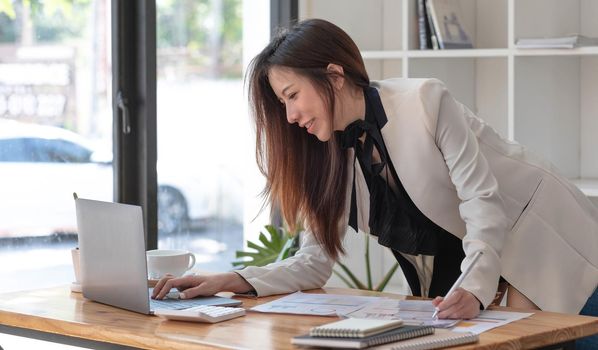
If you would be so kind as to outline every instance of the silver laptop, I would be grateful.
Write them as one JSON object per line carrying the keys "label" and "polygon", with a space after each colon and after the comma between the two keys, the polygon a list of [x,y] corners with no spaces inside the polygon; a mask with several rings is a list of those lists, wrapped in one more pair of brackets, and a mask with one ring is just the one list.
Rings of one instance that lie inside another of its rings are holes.
{"label": "silver laptop", "polygon": [[145,314],[152,314],[157,309],[182,309],[202,305],[235,306],[241,304],[241,301],[215,296],[181,300],[177,299],[154,300],[150,298],[151,291],[148,287],[144,229],[143,230],[142,211],[140,206],[75,198],[82,279],[81,284],[84,297],[102,303]]}

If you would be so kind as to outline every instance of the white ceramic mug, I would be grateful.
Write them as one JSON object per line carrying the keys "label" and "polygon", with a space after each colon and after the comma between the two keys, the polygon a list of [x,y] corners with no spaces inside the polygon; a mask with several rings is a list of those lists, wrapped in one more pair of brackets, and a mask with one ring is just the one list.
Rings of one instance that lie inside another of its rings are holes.
{"label": "white ceramic mug", "polygon": [[147,257],[148,277],[151,279],[158,279],[167,274],[170,274],[176,276],[181,276],[195,265],[196,259],[193,253],[185,250],[175,250],[158,249],[154,250],[150,250],[146,252]]}

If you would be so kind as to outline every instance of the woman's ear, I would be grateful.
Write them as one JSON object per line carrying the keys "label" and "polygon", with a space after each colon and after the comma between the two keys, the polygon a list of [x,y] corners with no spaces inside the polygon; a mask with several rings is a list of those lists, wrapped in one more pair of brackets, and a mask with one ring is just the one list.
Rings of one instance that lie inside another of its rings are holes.
{"label": "woman's ear", "polygon": [[327,72],[330,74],[331,80],[334,86],[337,90],[339,90],[343,87],[345,79],[344,78],[344,71],[342,66],[332,63],[330,63],[327,67]]}

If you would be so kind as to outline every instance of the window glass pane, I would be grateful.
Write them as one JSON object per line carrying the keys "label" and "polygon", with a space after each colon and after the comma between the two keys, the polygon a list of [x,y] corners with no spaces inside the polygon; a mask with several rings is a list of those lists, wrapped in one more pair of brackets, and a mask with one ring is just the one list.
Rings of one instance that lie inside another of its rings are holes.
{"label": "window glass pane", "polygon": [[70,249],[77,245],[75,210],[72,193],[77,192],[80,197],[112,201],[112,131],[111,93],[110,32],[110,0],[53,1],[0,1],[0,275],[6,283],[0,284],[0,292],[70,284],[74,279]]}
{"label": "window glass pane", "polygon": [[[263,47],[267,43],[269,24],[259,16],[268,16],[269,1],[213,0],[189,1],[179,0],[157,1],[158,153],[158,208],[159,248],[191,250],[197,257],[197,269],[219,271],[230,270],[237,250],[243,249],[244,234],[249,230],[258,232],[248,224],[259,212],[260,204],[258,196],[262,185],[258,179],[253,150],[254,139],[247,111],[247,99],[243,92],[243,76],[250,47]],[[253,225],[264,221],[257,220]]]}

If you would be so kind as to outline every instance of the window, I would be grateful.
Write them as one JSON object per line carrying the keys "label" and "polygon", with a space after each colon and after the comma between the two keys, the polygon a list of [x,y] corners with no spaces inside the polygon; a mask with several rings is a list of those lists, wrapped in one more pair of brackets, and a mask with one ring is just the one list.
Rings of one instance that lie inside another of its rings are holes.
{"label": "window", "polygon": [[221,271],[231,270],[236,251],[243,249],[245,233],[257,235],[260,223],[265,223],[264,219],[250,222],[259,212],[261,203],[258,197],[261,188],[252,150],[254,140],[247,110],[247,100],[243,90],[244,69],[255,50],[266,45],[269,37],[268,14],[269,2],[262,1],[221,0],[187,1],[157,1],[157,100],[158,248],[191,250],[195,255],[200,270]]}
{"label": "window", "polygon": [[70,249],[77,245],[76,224],[72,192],[94,199],[112,200],[112,169],[110,156],[103,157],[106,161],[97,163],[92,157],[112,148],[111,81],[111,57],[108,51],[110,34],[110,0],[87,0],[83,1],[7,1],[0,6],[0,107],[0,275],[10,282],[0,286],[0,292],[69,284],[73,279]]}
{"label": "window", "polygon": [[[70,194],[76,190],[81,197],[143,205],[149,249],[158,246],[156,231],[160,229],[160,248],[177,247],[196,252],[199,269],[230,270],[235,249],[242,249],[244,238],[254,239],[268,219],[268,210],[257,216],[262,203],[258,195],[264,184],[255,166],[252,136],[243,95],[242,78],[249,60],[265,46],[270,34],[270,6],[280,18],[280,3],[288,5],[289,1],[251,0],[145,1],[96,0],[50,1],[0,1],[0,181],[0,274],[11,283],[0,286],[0,292],[69,284],[74,279],[69,249],[76,246],[74,205]],[[130,115],[131,135],[122,136],[123,113],[112,109],[119,93]],[[20,131],[17,125],[44,129],[40,136],[3,137],[5,130]],[[158,93],[158,143],[153,135],[156,131],[155,102],[156,80]],[[200,194],[187,197],[200,205],[182,205],[182,196],[193,191]],[[57,128],[72,135],[63,138],[51,136],[50,128]],[[2,345],[13,343],[0,334]],[[156,142],[159,162],[154,165]]]}
{"label": "window", "polygon": [[[270,34],[269,13],[270,2],[266,0],[246,1],[239,0],[159,1],[154,4],[142,1],[86,0],[77,2],[31,1],[9,1],[0,5],[0,172],[0,273],[12,283],[0,286],[0,292],[67,284],[73,279],[69,250],[76,245],[74,206],[71,193],[76,191],[81,197],[144,204],[149,248],[159,245],[154,231],[160,230],[160,247],[178,247],[198,252],[200,268],[228,270],[236,249],[241,249],[245,238],[255,238],[267,219],[267,210],[255,220],[262,203],[258,195],[264,184],[254,163],[253,138],[247,114],[242,79],[247,62],[267,43]],[[135,92],[127,95],[135,139],[112,138],[122,119],[113,119],[113,99],[122,90]],[[146,67],[153,67],[155,75],[140,76],[140,59],[147,59]],[[151,112],[157,80],[158,121]],[[151,153],[158,151],[157,182],[151,178],[155,165]],[[144,95],[130,88],[143,82],[149,87]],[[112,13],[124,13],[125,20],[109,18]],[[158,125],[158,141],[145,137],[155,131]],[[132,79],[121,72],[138,69]],[[148,35],[156,41],[150,46],[142,35]],[[152,206],[160,208],[157,215],[151,211]],[[118,152],[112,157],[113,144]],[[112,80],[112,70],[119,73]],[[118,28],[113,36],[111,28]],[[126,159],[120,154],[125,149]]]}

